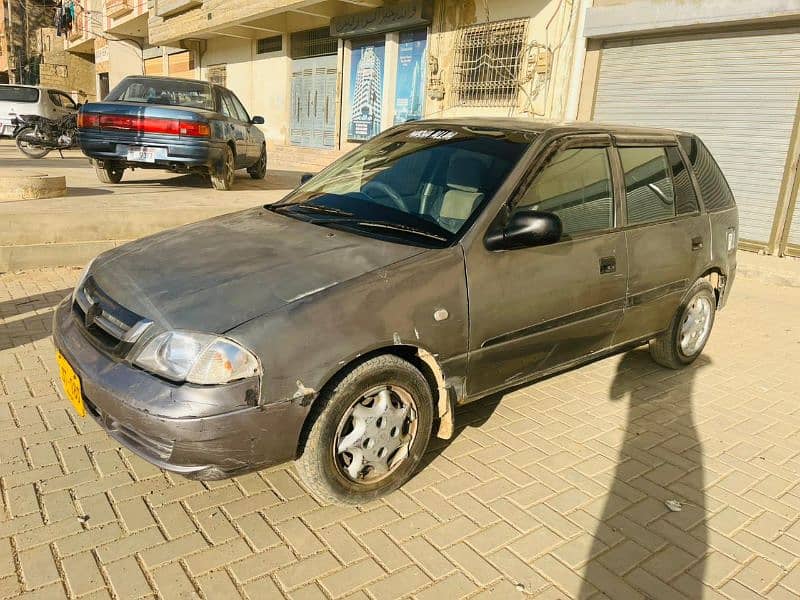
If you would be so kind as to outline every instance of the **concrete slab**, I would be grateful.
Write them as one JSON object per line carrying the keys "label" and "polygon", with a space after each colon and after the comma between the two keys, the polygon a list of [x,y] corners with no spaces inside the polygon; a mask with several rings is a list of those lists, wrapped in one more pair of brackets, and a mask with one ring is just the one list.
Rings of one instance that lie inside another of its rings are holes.
{"label": "concrete slab", "polygon": [[299,183],[300,171],[269,171],[265,180],[252,180],[245,171],[239,171],[233,190],[226,192],[214,191],[208,182],[195,175],[177,175],[155,170],[126,171],[121,184],[101,184],[87,158],[76,150],[64,152],[64,159],[56,153],[36,161],[21,156],[11,140],[0,140],[0,177],[21,173],[45,173],[66,178],[67,194],[60,198],[0,202],[0,272],[41,267],[66,266],[80,266],[97,253],[121,243],[173,227],[230,212],[279,200]]}

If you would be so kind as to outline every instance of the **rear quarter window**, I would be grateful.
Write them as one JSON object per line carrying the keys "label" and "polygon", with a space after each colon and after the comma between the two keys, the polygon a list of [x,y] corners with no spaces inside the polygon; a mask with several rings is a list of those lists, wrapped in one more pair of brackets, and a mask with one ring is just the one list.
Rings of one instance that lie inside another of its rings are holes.
{"label": "rear quarter window", "polygon": [[723,174],[716,161],[703,143],[697,138],[693,136],[679,136],[679,141],[688,159],[697,178],[699,188],[706,211],[721,211],[735,206],[733,194]]}

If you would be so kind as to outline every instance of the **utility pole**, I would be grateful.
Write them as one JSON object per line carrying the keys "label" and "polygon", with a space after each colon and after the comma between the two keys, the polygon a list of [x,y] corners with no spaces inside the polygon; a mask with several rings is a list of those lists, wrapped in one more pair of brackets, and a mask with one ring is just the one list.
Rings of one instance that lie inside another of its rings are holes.
{"label": "utility pole", "polygon": [[6,16],[7,20],[6,31],[7,53],[8,73],[9,83],[16,83],[16,81],[12,67],[12,60],[16,60],[13,41],[13,21],[11,9],[12,5],[10,0],[6,0]]}

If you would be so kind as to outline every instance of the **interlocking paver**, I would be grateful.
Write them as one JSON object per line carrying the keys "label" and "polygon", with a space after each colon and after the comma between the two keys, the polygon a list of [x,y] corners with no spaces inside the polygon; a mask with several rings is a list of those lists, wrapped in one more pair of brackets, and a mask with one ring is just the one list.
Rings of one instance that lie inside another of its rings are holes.
{"label": "interlocking paver", "polygon": [[[456,436],[451,442],[434,441],[428,465],[398,492],[363,507],[321,505],[304,490],[291,466],[276,467],[226,481],[201,483],[166,474],[118,446],[90,420],[78,419],[55,385],[56,369],[47,330],[53,306],[75,280],[77,269],[53,269],[0,276],[0,487],[3,491],[0,521],[0,596],[124,598],[157,594],[165,598],[236,597],[348,598],[526,598],[679,598],[797,598],[800,593],[800,415],[797,405],[800,316],[800,291],[738,280],[728,309],[720,315],[706,353],[691,368],[676,372],[660,369],[639,349],[512,392],[495,405],[477,403],[458,410]],[[681,512],[669,512],[663,501],[681,500]]]}

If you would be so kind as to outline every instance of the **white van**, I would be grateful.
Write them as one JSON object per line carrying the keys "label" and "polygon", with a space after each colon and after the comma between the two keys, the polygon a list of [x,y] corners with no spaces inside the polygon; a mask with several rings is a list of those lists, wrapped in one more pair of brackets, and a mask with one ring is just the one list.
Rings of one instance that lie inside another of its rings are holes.
{"label": "white van", "polygon": [[37,115],[51,119],[57,119],[68,113],[77,112],[78,107],[74,100],[65,92],[59,90],[36,86],[16,84],[0,84],[0,136],[11,136],[14,131],[13,119],[18,115]]}

